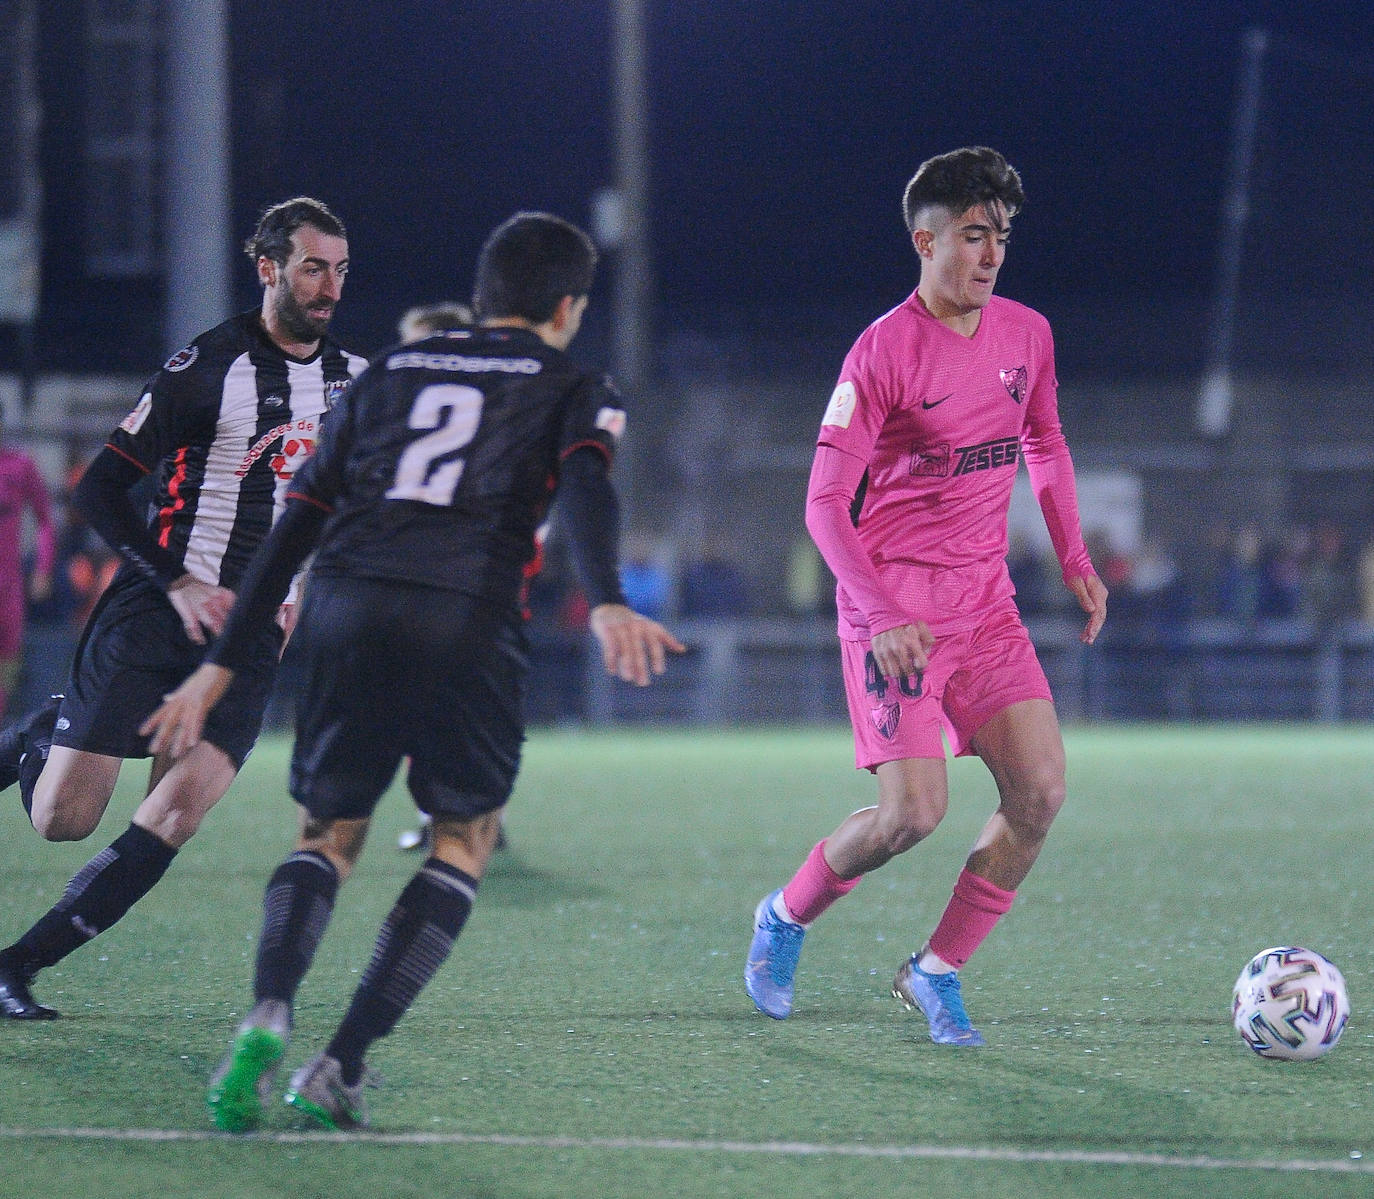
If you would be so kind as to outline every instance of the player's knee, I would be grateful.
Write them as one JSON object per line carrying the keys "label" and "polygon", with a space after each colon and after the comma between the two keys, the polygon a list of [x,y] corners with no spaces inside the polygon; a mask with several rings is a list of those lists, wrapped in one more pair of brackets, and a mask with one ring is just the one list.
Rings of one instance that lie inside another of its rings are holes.
{"label": "player's knee", "polygon": [[33,826],[40,836],[51,842],[76,841],[86,838],[94,831],[99,822],[99,814],[91,814],[82,810],[69,810],[61,805],[43,801],[36,796],[31,813]]}
{"label": "player's knee", "polygon": [[1066,797],[1066,785],[1062,776],[1047,776],[1026,787],[1015,803],[1009,807],[1004,804],[1004,811],[1009,821],[1023,836],[1033,839],[1043,839],[1064,804]]}
{"label": "player's knee", "polygon": [[944,817],[947,804],[930,801],[905,804],[880,824],[884,847],[890,857],[907,851],[931,835]]}

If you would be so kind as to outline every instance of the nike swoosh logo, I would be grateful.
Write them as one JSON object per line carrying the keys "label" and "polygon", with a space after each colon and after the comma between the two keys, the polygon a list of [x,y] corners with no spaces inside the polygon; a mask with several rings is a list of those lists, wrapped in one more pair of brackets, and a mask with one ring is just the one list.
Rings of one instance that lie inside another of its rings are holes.
{"label": "nike swoosh logo", "polygon": [[936,407],[952,397],[953,393],[950,393],[940,399],[933,401],[923,399],[921,406],[923,410],[928,410]]}

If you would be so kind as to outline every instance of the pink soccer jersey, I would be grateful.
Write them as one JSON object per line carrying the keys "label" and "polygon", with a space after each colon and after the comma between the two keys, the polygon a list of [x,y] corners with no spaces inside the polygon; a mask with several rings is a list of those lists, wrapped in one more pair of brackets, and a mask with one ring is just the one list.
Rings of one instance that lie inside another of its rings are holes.
{"label": "pink soccer jersey", "polygon": [[807,503],[807,525],[836,576],[841,637],[862,640],[915,619],[924,620],[936,634],[971,628],[1015,594],[1006,565],[1007,514],[1018,463],[1024,459],[1066,580],[1093,573],[1080,531],[1072,466],[1059,421],[1052,338],[1048,323],[1039,313],[1006,298],[992,297],[972,338],[963,337],[932,316],[916,294],[872,324],[852,346],[822,421]]}
{"label": "pink soccer jersey", "polygon": [[9,447],[0,447],[0,573],[6,578],[22,578],[22,544],[21,533],[24,508],[31,508],[40,526],[35,565],[39,571],[48,572],[53,566],[54,545],[50,527],[50,512],[47,490],[36,465],[28,455]]}

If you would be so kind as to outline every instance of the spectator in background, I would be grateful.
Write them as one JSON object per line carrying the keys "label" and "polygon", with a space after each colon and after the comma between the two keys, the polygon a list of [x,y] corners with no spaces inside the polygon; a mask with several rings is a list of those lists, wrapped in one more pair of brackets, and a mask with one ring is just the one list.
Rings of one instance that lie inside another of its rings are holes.
{"label": "spectator in background", "polygon": [[814,542],[809,536],[802,536],[793,542],[788,551],[785,571],[785,598],[789,614],[798,617],[811,617],[834,612],[834,577],[830,572]]}
{"label": "spectator in background", "polygon": [[64,514],[56,535],[52,585],[46,599],[35,601],[30,610],[30,619],[50,626],[63,626],[77,632],[83,627],[100,596],[113,578],[119,564],[118,557],[69,500],[88,463],[78,459],[68,468],[62,506]]}
{"label": "spectator in background", "polygon": [[1237,530],[1222,562],[1217,593],[1217,615],[1247,621],[1255,619],[1259,613],[1263,575],[1263,539],[1257,526],[1249,524]]}
{"label": "spectator in background", "polygon": [[1366,623],[1374,625],[1374,538],[1361,547],[1356,566],[1356,607],[1359,618]]}
{"label": "spectator in background", "polygon": [[712,544],[705,547],[701,557],[687,562],[683,568],[681,584],[681,613],[683,617],[701,619],[721,619],[748,616],[750,609],[747,585],[742,570],[732,553],[722,544]]}
{"label": "spectator in background", "polygon": [[1306,555],[1307,541],[1305,530],[1290,527],[1271,540],[1262,553],[1260,587],[1256,613],[1261,619],[1290,619],[1299,615],[1301,606],[1303,562]]}
{"label": "spectator in background", "polygon": [[672,574],[665,561],[664,556],[647,536],[632,536],[626,538],[626,550],[621,566],[621,584],[629,606],[652,619],[661,620],[671,616],[673,593]]}
{"label": "spectator in background", "polygon": [[1101,564],[1100,578],[1110,591],[1123,590],[1128,587],[1134,566],[1131,556],[1120,548],[1108,530],[1101,527],[1084,530],[1083,539],[1091,560]]}
{"label": "spectator in background", "polygon": [[1198,616],[1217,616],[1220,612],[1223,578],[1230,559],[1231,528],[1222,520],[1213,520],[1208,525],[1199,539],[1189,538],[1179,549],[1184,576],[1189,580],[1193,598],[1192,607]]}
{"label": "spectator in background", "polygon": [[[0,718],[17,679],[22,658],[24,626],[28,603],[44,601],[51,592],[55,537],[47,488],[32,457],[4,441],[4,413],[0,408]],[[36,523],[35,552],[31,571],[26,571],[24,561],[24,511],[30,511]]]}
{"label": "spectator in background", "polygon": [[1354,572],[1342,530],[1330,520],[1321,520],[1313,529],[1301,577],[1301,612],[1312,621],[1320,636],[1334,630],[1356,610]]}
{"label": "spectator in background", "polygon": [[1172,549],[1158,536],[1150,536],[1145,539],[1133,563],[1125,596],[1125,616],[1139,619],[1152,633],[1169,637],[1181,634],[1191,610],[1191,595],[1182,569]]}

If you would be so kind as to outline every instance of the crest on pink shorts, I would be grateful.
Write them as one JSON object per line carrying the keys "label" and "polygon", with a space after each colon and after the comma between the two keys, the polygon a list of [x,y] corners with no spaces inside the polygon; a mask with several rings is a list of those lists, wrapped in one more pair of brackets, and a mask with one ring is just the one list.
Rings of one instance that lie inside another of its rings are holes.
{"label": "crest on pink shorts", "polygon": [[890,740],[894,736],[900,721],[901,709],[899,703],[893,702],[871,710],[871,718],[878,732],[885,738]]}

